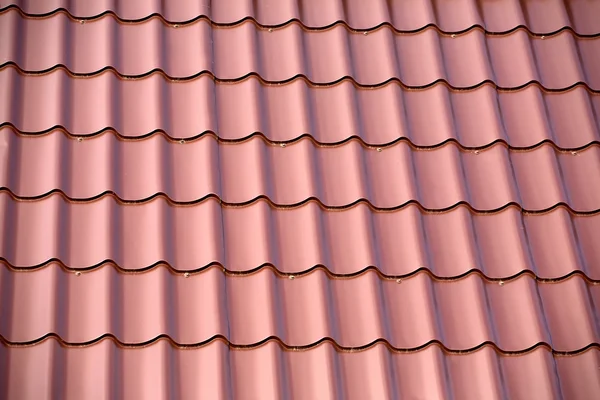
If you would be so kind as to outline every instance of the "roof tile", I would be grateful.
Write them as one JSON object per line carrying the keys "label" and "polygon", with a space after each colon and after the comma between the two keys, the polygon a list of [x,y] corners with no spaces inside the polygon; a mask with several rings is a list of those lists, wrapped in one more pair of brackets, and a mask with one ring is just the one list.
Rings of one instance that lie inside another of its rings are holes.
{"label": "roof tile", "polygon": [[[472,87],[484,81],[492,81],[501,87],[513,88],[538,80],[547,89],[562,89],[583,81],[596,90],[600,90],[600,83],[594,73],[600,63],[600,38],[586,39],[578,38],[568,30],[549,37],[531,37],[523,30],[507,35],[486,37],[484,32],[474,30],[464,34],[447,36],[431,28],[415,34],[398,34],[386,26],[368,33],[353,32],[339,25],[324,31],[307,31],[295,24],[276,29],[263,29],[250,22],[231,28],[214,27],[202,20],[175,29],[155,19],[138,24],[121,24],[110,15],[82,24],[61,14],[42,19],[25,19],[16,11],[10,10],[0,16],[7,26],[0,52],[0,57],[7,62],[13,62],[26,71],[46,71],[60,64],[75,74],[95,74],[110,66],[122,75],[140,76],[159,69],[173,78],[185,78],[207,71],[222,79],[239,79],[254,72],[269,82],[284,81],[302,75],[313,83],[326,84],[348,77],[363,85],[377,85],[394,78],[409,86],[426,86],[441,79],[458,88]],[[19,36],[23,47],[11,47],[9,43],[16,43]],[[184,50],[196,47],[194,52]]]}
{"label": "roof tile", "polygon": [[326,398],[587,399],[600,390],[599,359],[600,259],[599,123],[600,105],[600,2],[584,0],[455,0],[400,1],[324,0],[126,1],[0,0],[0,139],[0,399],[85,398]]}
{"label": "roof tile", "polygon": [[[502,390],[512,399],[525,399],[537,396],[547,399],[582,398],[600,387],[593,372],[600,356],[596,348],[577,355],[554,358],[544,347],[518,356],[501,356],[488,347],[465,355],[446,355],[435,345],[416,353],[391,352],[382,344],[365,351],[339,352],[328,342],[307,351],[285,351],[272,342],[253,350],[231,349],[218,340],[202,348],[178,349],[163,340],[153,345],[137,349],[124,349],[107,340],[85,348],[67,348],[50,339],[36,346],[0,348],[0,359],[8,363],[11,376],[24,381],[38,381],[40,386],[26,385],[3,385],[9,398],[28,398],[40,392],[40,399],[49,399],[52,387],[67,400],[101,395],[110,396],[116,392],[110,388],[119,387],[124,398],[164,398],[171,394],[183,399],[194,399],[199,397],[252,399],[258,396],[267,399],[279,398],[289,391],[301,399],[321,398],[326,399],[346,398],[361,399],[364,393],[390,394],[398,396],[424,396],[429,399],[442,399],[451,394],[464,399],[479,399],[482,394],[501,396]],[[168,364],[174,373],[164,373]],[[61,384],[52,386],[60,378]],[[28,360],[40,360],[34,364]],[[498,389],[493,393],[489,387]]]}
{"label": "roof tile", "polygon": [[[250,271],[267,263],[286,273],[301,273],[321,264],[336,274],[354,274],[372,265],[388,276],[400,276],[413,273],[420,268],[427,268],[439,277],[458,277],[476,268],[491,278],[507,278],[526,270],[533,271],[539,278],[556,279],[579,270],[593,279],[600,279],[600,255],[594,244],[599,231],[598,216],[575,215],[561,207],[540,215],[524,214],[512,207],[495,214],[474,214],[464,205],[443,214],[423,212],[413,205],[390,212],[376,212],[361,204],[343,211],[323,210],[314,202],[292,209],[275,209],[263,200],[246,207],[222,207],[213,199],[192,206],[172,207],[161,198],[142,204],[119,204],[108,196],[91,203],[69,203],[57,196],[34,202],[13,201],[7,194],[0,194],[1,209],[7,217],[2,250],[3,258],[12,265],[25,268],[41,265],[52,259],[60,260],[69,268],[90,268],[110,259],[126,270],[142,270],[162,260],[178,271],[194,271],[217,262],[232,271]],[[48,232],[63,232],[51,241]]]}
{"label": "roof tile", "polygon": [[222,139],[228,141],[243,139],[259,132],[272,141],[294,141],[307,134],[321,144],[336,144],[355,137],[373,146],[389,144],[402,138],[410,140],[415,146],[435,146],[451,139],[466,147],[483,147],[502,140],[513,147],[531,147],[550,140],[560,148],[575,149],[600,140],[599,128],[594,115],[600,113],[600,97],[579,86],[567,92],[549,93],[534,85],[518,91],[499,91],[488,85],[469,91],[453,91],[441,84],[422,90],[406,90],[395,82],[373,89],[358,88],[348,81],[328,88],[315,88],[300,79],[283,85],[264,85],[254,77],[235,84],[216,82],[206,76],[183,82],[172,82],[155,75],[139,80],[121,80],[112,74],[107,73],[85,79],[71,79],[62,70],[39,76],[21,75],[13,68],[0,69],[0,81],[6,89],[0,97],[0,117],[22,132],[41,133],[62,125],[70,135],[90,135],[111,128],[125,138],[141,137],[160,130],[173,139],[190,139],[207,132],[214,132]]}
{"label": "roof tile", "polygon": [[596,18],[600,10],[596,1],[576,0],[565,2],[561,0],[540,1],[530,0],[523,1],[509,0],[501,2],[474,0],[462,0],[449,3],[443,0],[416,0],[387,2],[380,0],[370,1],[368,7],[362,0],[306,0],[299,2],[292,0],[265,0],[258,2],[247,0],[223,0],[219,2],[184,0],[173,3],[154,0],[131,0],[123,3],[110,0],[96,1],[92,3],[80,0],[73,1],[59,0],[3,0],[0,7],[15,5],[26,13],[35,14],[49,14],[60,8],[65,9],[75,17],[88,18],[97,16],[108,11],[113,13],[123,20],[140,20],[156,15],[172,22],[186,22],[204,16],[219,24],[234,24],[251,17],[263,25],[281,25],[295,19],[310,28],[323,28],[337,22],[345,22],[353,29],[368,29],[387,23],[402,31],[417,30],[432,24],[445,31],[460,31],[479,25],[491,32],[506,32],[523,25],[533,32],[541,34],[553,32],[570,26],[579,34],[596,34],[600,27]]}
{"label": "roof tile", "polygon": [[[210,196],[218,196],[225,203],[247,203],[264,196],[277,205],[298,205],[315,198],[327,207],[347,207],[362,199],[378,209],[393,209],[414,201],[427,209],[447,209],[459,203],[467,203],[476,210],[491,211],[500,209],[510,204],[516,204],[530,211],[548,210],[558,204],[568,204],[574,211],[585,212],[596,211],[600,202],[599,177],[583,172],[600,165],[600,149],[594,145],[580,152],[560,152],[548,143],[526,152],[510,150],[500,144],[480,151],[464,151],[452,143],[427,151],[416,150],[404,141],[385,148],[366,148],[355,140],[336,147],[321,147],[306,139],[284,147],[269,144],[259,137],[233,144],[219,143],[212,135],[181,144],[156,135],[141,141],[122,141],[110,133],[81,141],[67,137],[58,131],[39,137],[16,136],[5,130],[4,142],[7,150],[4,164],[0,166],[0,184],[19,197],[36,198],[58,190],[75,199],[91,199],[106,193],[114,193],[122,200],[139,201],[163,193],[176,202],[195,202]],[[172,176],[190,177],[173,182]],[[8,173],[17,170],[19,175]]]}
{"label": "roof tile", "polygon": [[[183,279],[161,267],[144,274],[122,274],[109,266],[81,275],[66,272],[53,264],[34,273],[25,274],[2,269],[2,286],[10,288],[3,297],[2,337],[9,342],[28,343],[53,332],[67,343],[91,343],[106,334],[125,344],[146,343],[164,334],[180,345],[200,344],[221,336],[236,345],[255,346],[267,338],[278,338],[288,346],[311,346],[328,337],[344,348],[364,347],[382,339],[397,349],[417,349],[435,340],[452,351],[472,350],[485,343],[492,343],[503,351],[523,351],[544,342],[557,351],[576,351],[598,341],[598,331],[590,298],[591,285],[578,276],[556,283],[538,283],[528,275],[502,283],[486,281],[476,274],[454,281],[434,281],[425,272],[400,280],[382,280],[375,272],[367,272],[351,279],[330,279],[321,269],[294,279],[276,276],[269,268],[245,276],[227,276],[217,267]],[[203,304],[191,313],[185,312],[188,304]],[[581,328],[574,333],[573,326]]]}

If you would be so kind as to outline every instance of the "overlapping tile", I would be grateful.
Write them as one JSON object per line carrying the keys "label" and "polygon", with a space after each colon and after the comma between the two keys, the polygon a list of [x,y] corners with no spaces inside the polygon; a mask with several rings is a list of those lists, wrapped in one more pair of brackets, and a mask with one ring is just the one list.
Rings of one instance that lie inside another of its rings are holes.
{"label": "overlapping tile", "polygon": [[483,147],[502,140],[513,147],[531,147],[548,140],[562,148],[578,148],[600,140],[599,128],[594,115],[600,115],[600,96],[580,87],[564,92],[550,93],[535,85],[513,92],[498,92],[491,84],[469,91],[455,91],[442,84],[422,90],[407,90],[395,82],[373,89],[359,88],[348,81],[326,88],[317,88],[300,79],[283,85],[265,85],[255,77],[233,84],[216,82],[208,75],[190,81],[174,82],[157,75],[138,80],[122,80],[111,72],[84,79],[71,78],[62,70],[39,76],[22,75],[13,67],[0,70],[0,85],[6,89],[0,95],[0,120],[26,133],[42,133],[56,126],[61,126],[74,136],[96,134],[107,128],[113,128],[121,136],[130,138],[146,136],[160,129],[172,139],[190,139],[207,132],[215,132],[222,140],[235,141],[260,133],[273,142],[290,142],[306,135],[323,144],[339,143],[355,137],[370,145],[385,145],[404,138],[419,146],[437,146],[451,139],[466,147]]}
{"label": "overlapping tile", "polygon": [[582,81],[595,90],[600,90],[600,37],[592,39],[576,38],[569,30],[549,37],[530,37],[525,30],[502,36],[486,36],[484,32],[475,30],[459,35],[443,35],[432,28],[416,34],[397,34],[387,26],[369,33],[353,32],[340,25],[324,31],[306,31],[297,23],[278,29],[263,29],[250,22],[231,28],[217,28],[202,20],[178,28],[167,26],[155,19],[139,24],[122,24],[110,16],[81,24],[60,13],[46,19],[24,19],[14,9],[0,15],[1,36],[0,57],[4,63],[13,62],[25,71],[45,71],[62,64],[76,74],[94,74],[110,66],[122,75],[137,76],[159,70],[174,78],[185,78],[204,72],[210,72],[220,79],[236,80],[254,73],[266,81],[279,82],[302,76],[315,83],[328,84],[347,77],[362,85],[377,85],[397,78],[407,86],[421,87],[443,79],[455,87],[472,87],[488,80],[502,87],[519,87],[536,80],[549,89],[563,89]]}
{"label": "overlapping tile", "polygon": [[585,172],[600,165],[600,147],[593,145],[580,152],[560,152],[547,143],[530,151],[513,151],[499,144],[480,151],[464,151],[453,143],[427,151],[413,149],[406,141],[384,148],[367,148],[355,140],[333,148],[320,146],[307,139],[285,146],[269,144],[259,137],[232,144],[219,143],[214,136],[204,136],[197,140],[183,143],[168,141],[158,134],[140,141],[124,141],[109,133],[84,140],[73,139],[58,131],[40,137],[27,137],[11,134],[10,129],[4,129],[1,138],[5,160],[0,166],[0,185],[19,197],[36,198],[57,190],[62,191],[67,197],[80,200],[91,199],[110,191],[126,202],[145,200],[162,193],[177,203],[197,202],[209,196],[217,196],[227,204],[245,204],[265,197],[276,205],[298,205],[314,198],[327,207],[347,207],[362,200],[379,209],[394,209],[415,201],[427,210],[444,210],[463,202],[476,210],[491,211],[515,204],[530,212],[550,209],[559,204],[567,204],[575,212],[593,212],[600,208],[600,177]]}
{"label": "overlapping tile", "polygon": [[[312,346],[327,337],[343,348],[365,347],[380,339],[398,349],[415,349],[434,341],[453,351],[474,349],[485,343],[492,343],[503,351],[522,351],[544,343],[557,351],[577,351],[599,341],[594,311],[600,298],[600,286],[591,284],[577,276],[555,283],[538,283],[528,275],[502,283],[486,281],[476,274],[448,282],[432,280],[425,272],[403,280],[383,280],[372,271],[350,279],[330,279],[321,269],[294,279],[277,276],[268,268],[246,276],[226,276],[219,267],[188,276],[174,275],[162,266],[143,274],[122,274],[109,266],[90,272],[79,274],[67,272],[53,264],[34,273],[14,272],[2,267],[2,313],[0,333],[4,340],[13,343],[35,342],[48,334],[54,334],[71,344],[94,342],[107,333],[125,344],[147,343],[164,334],[181,345],[202,344],[221,336],[236,345],[256,345],[269,338],[277,338],[290,347]],[[187,311],[190,304],[203,304],[191,313]]]}
{"label": "overlapping tile", "polygon": [[424,268],[441,278],[457,277],[476,269],[491,278],[504,279],[529,270],[543,279],[557,279],[578,271],[595,280],[600,280],[600,253],[595,245],[600,229],[600,215],[583,216],[573,215],[563,208],[539,215],[523,215],[514,207],[495,214],[474,215],[466,206],[442,214],[422,212],[414,205],[392,212],[375,212],[364,204],[342,211],[325,211],[315,201],[295,209],[274,209],[265,200],[246,207],[221,207],[214,198],[192,206],[172,207],[162,197],[144,204],[119,205],[111,196],[89,203],[72,204],[57,195],[35,202],[14,201],[4,192],[0,196],[1,212],[6,217],[1,237],[1,256],[14,267],[33,268],[54,259],[71,268],[79,269],[97,266],[109,259],[125,270],[142,270],[162,261],[179,271],[195,271],[217,263],[234,272],[248,272],[268,264],[285,273],[303,273],[316,266],[323,266],[336,275],[355,274],[373,266],[386,276],[406,276]]}
{"label": "overlapping tile", "polygon": [[[328,342],[307,351],[288,351],[271,342],[251,351],[231,349],[220,340],[202,348],[177,349],[164,340],[144,348],[124,349],[107,340],[86,348],[64,348],[52,339],[35,346],[10,348],[0,347],[0,359],[5,361],[7,375],[0,375],[1,386],[6,397],[48,399],[53,387],[63,399],[73,400],[91,397],[167,399],[173,396],[183,399],[209,398],[214,399],[255,399],[289,399],[315,399],[363,399],[373,394],[385,398],[422,396],[428,399],[443,399],[449,397],[478,400],[483,396],[492,399],[501,399],[503,394],[512,399],[527,399],[537,397],[548,399],[570,398],[581,399],[600,390],[600,382],[593,372],[600,357],[596,348],[571,357],[554,356],[543,348],[519,356],[503,356],[488,347],[466,355],[446,354],[435,345],[416,353],[390,352],[383,344],[361,352],[338,352]],[[38,381],[40,385],[20,385],[24,382]],[[62,385],[51,385],[59,379]]]}
{"label": "overlapping tile", "polygon": [[215,24],[234,24],[250,18],[264,25],[281,25],[296,20],[310,28],[323,28],[340,21],[355,29],[370,29],[386,23],[401,31],[419,30],[429,25],[435,25],[444,31],[452,32],[465,30],[477,25],[491,32],[506,32],[522,25],[537,34],[554,32],[568,26],[581,34],[593,35],[600,32],[600,9],[596,1],[578,0],[572,1],[554,0],[541,2],[533,0],[522,1],[510,0],[501,2],[464,0],[450,2],[440,0],[418,1],[398,1],[388,2],[381,0],[366,2],[358,0],[307,0],[300,2],[293,0],[265,0],[258,2],[247,0],[198,1],[186,0],[173,3],[159,2],[155,0],[136,0],[124,2],[109,0],[90,2],[57,0],[45,1],[3,0],[0,7],[16,6],[26,13],[36,15],[46,15],[62,9],[79,18],[91,18],[110,11],[123,20],[143,20],[153,16],[159,16],[170,22],[187,22],[203,17],[211,19]]}
{"label": "overlapping tile", "polygon": [[92,393],[107,397],[366,398],[425,397],[430,398],[585,398],[600,390],[598,373],[600,252],[596,245],[600,229],[598,118],[600,111],[600,7],[593,1],[446,1],[368,2],[331,0],[239,2],[78,1],[0,1],[0,185],[0,398],[80,398]]}

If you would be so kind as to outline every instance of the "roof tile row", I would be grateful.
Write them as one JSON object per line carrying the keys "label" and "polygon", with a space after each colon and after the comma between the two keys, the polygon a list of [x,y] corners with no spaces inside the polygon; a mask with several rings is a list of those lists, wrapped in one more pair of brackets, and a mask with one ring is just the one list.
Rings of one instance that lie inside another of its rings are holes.
{"label": "roof tile row", "polygon": [[183,82],[169,81],[158,75],[136,80],[122,80],[110,72],[84,79],[71,78],[62,70],[40,76],[22,75],[14,67],[0,68],[0,86],[5,88],[0,95],[0,120],[27,132],[42,132],[61,125],[74,135],[88,135],[112,126],[122,137],[138,137],[160,129],[173,138],[191,138],[208,131],[215,132],[223,140],[238,140],[259,131],[273,141],[291,141],[307,133],[320,143],[334,143],[357,137],[369,144],[382,145],[405,137],[418,146],[433,146],[452,139],[467,147],[480,147],[502,140],[514,147],[528,147],[550,140],[561,148],[576,148],[600,139],[600,126],[594,115],[600,115],[600,96],[580,87],[564,92],[549,93],[534,85],[518,91],[499,92],[491,84],[469,91],[455,91],[442,84],[421,90],[407,90],[395,82],[373,89],[360,88],[347,81],[327,88],[315,87],[301,79],[282,85],[266,85],[255,77],[233,84],[216,82],[209,75]]}
{"label": "roof tile row", "polygon": [[250,22],[231,28],[216,28],[204,20],[178,28],[167,26],[155,19],[139,24],[122,24],[110,16],[82,24],[61,14],[42,19],[25,19],[15,10],[0,14],[0,61],[13,62],[26,71],[44,71],[61,64],[77,74],[92,74],[111,66],[123,75],[142,75],[159,68],[171,77],[186,78],[208,70],[221,79],[238,79],[254,72],[267,81],[285,81],[301,74],[314,83],[327,84],[349,76],[361,85],[376,85],[395,78],[410,86],[424,86],[443,78],[455,87],[471,87],[487,80],[503,87],[517,87],[536,80],[548,89],[561,89],[583,81],[594,89],[600,90],[600,77],[593,72],[600,69],[600,37],[589,39],[576,38],[569,30],[547,38],[530,37],[525,30],[502,36],[490,36],[477,29],[461,35],[443,35],[432,28],[416,34],[397,34],[387,26],[368,33],[352,32],[342,25],[323,31],[305,31],[298,23],[279,29],[263,29]]}
{"label": "roof tile row", "polygon": [[562,203],[579,212],[597,211],[600,204],[600,175],[585,173],[600,167],[600,146],[593,145],[582,151],[562,153],[548,143],[529,151],[514,151],[499,143],[484,150],[464,151],[452,142],[432,150],[418,150],[403,141],[384,148],[369,148],[354,140],[335,147],[324,147],[306,139],[284,146],[268,144],[259,136],[236,144],[220,143],[212,135],[184,143],[169,141],[159,134],[139,141],[124,141],[109,133],[80,141],[69,137],[58,131],[43,136],[27,137],[13,134],[10,129],[4,129],[0,137],[2,160],[0,167],[0,185],[20,197],[38,197],[56,189],[63,191],[69,198],[88,199],[112,191],[121,199],[131,201],[147,199],[161,192],[176,202],[194,202],[213,194],[230,204],[246,203],[265,196],[278,205],[296,205],[313,198],[330,207],[346,207],[363,198],[377,208],[391,209],[415,201],[427,209],[441,211],[464,201],[475,209],[485,211],[497,210],[512,203],[531,211],[545,210]]}
{"label": "roof tile row", "polygon": [[31,268],[55,258],[71,268],[87,268],[111,259],[122,269],[139,270],[163,261],[180,271],[193,271],[217,262],[231,271],[247,272],[268,263],[284,273],[300,273],[321,264],[336,274],[355,274],[372,265],[388,276],[404,276],[425,267],[439,277],[456,277],[475,269],[492,278],[508,278],[529,269],[542,278],[556,279],[578,270],[593,279],[600,280],[600,249],[596,245],[600,232],[600,215],[586,216],[572,215],[562,207],[541,215],[522,214],[517,208],[509,208],[496,214],[475,215],[464,206],[445,213],[423,213],[414,205],[392,212],[375,212],[363,204],[343,211],[324,211],[314,201],[296,209],[275,209],[262,200],[248,207],[221,207],[214,198],[192,206],[172,207],[161,197],[145,204],[118,205],[110,196],[91,203],[69,203],[57,196],[34,202],[13,201],[5,192],[0,195],[0,211],[6,219],[4,232],[0,231],[1,255],[14,266]]}
{"label": "roof tile row", "polygon": [[596,348],[574,356],[553,356],[545,347],[517,356],[503,356],[488,346],[470,354],[447,354],[435,345],[415,353],[392,352],[382,344],[365,351],[339,352],[329,342],[305,351],[285,351],[274,341],[252,350],[233,349],[221,341],[216,341],[204,347],[188,349],[175,348],[165,340],[143,348],[122,348],[108,340],[84,348],[65,348],[52,339],[31,347],[0,347],[0,370],[8,372],[0,375],[0,387],[6,398],[48,400],[56,396],[66,400],[78,400],[84,398],[108,398],[116,400],[136,398],[153,399],[265,399],[337,399],[362,400],[366,398],[424,398],[434,400],[453,398],[468,400],[500,400],[506,398],[521,400],[536,398],[551,400],[568,399],[593,399],[593,393],[600,393],[600,383],[596,376],[600,353]]}
{"label": "roof tile row", "polygon": [[349,279],[330,279],[322,269],[294,279],[278,276],[268,268],[246,276],[225,275],[220,268],[211,268],[198,274],[174,275],[166,268],[160,267],[143,274],[122,274],[109,266],[83,274],[68,273],[54,264],[33,273],[13,272],[5,267],[0,270],[1,301],[0,336],[10,342],[25,343],[38,340],[52,332],[68,343],[87,343],[107,334],[126,344],[145,343],[165,334],[178,344],[199,344],[220,336],[237,345],[255,345],[273,336],[289,346],[309,346],[329,337],[344,348],[365,346],[383,339],[396,349],[416,349],[434,340],[455,351],[473,349],[484,343],[492,343],[503,351],[523,351],[541,343],[548,343],[555,351],[577,351],[599,341],[600,337],[594,310],[600,307],[600,286],[588,283],[577,275],[556,283],[539,283],[527,275],[502,283],[487,281],[475,273],[456,281],[435,281],[424,272],[403,280],[381,279],[373,270]]}
{"label": "roof tile row", "polygon": [[397,30],[416,30],[430,24],[435,24],[445,31],[461,31],[478,24],[491,32],[509,31],[518,26],[526,26],[535,33],[553,32],[567,26],[582,34],[596,34],[600,29],[600,23],[597,17],[600,13],[600,6],[597,1],[581,0],[547,0],[543,1],[527,0],[523,1],[513,0],[498,1],[464,0],[449,2],[445,0],[406,0],[398,1],[372,0],[368,2],[360,0],[263,0],[259,2],[250,0],[181,0],[173,2],[154,0],[100,0],[91,2],[82,0],[1,0],[0,7],[16,5],[26,13],[37,14],[48,14],[60,8],[65,9],[76,17],[87,18],[97,16],[107,11],[113,12],[124,20],[140,20],[156,14],[171,22],[185,22],[204,16],[219,24],[235,23],[250,17],[264,25],[280,25],[294,19],[302,22],[305,26],[319,28],[341,21],[356,29],[369,29],[384,23],[392,24]]}
{"label": "roof tile row", "polygon": [[[165,1],[0,0],[0,41],[0,336],[0,398],[167,398],[202,395],[212,398],[380,398],[413,397],[471,399],[590,399],[600,391],[599,363],[600,251],[599,103],[600,81],[600,2],[583,0],[440,1],[281,0]],[[164,24],[165,18],[194,20],[189,23]]]}

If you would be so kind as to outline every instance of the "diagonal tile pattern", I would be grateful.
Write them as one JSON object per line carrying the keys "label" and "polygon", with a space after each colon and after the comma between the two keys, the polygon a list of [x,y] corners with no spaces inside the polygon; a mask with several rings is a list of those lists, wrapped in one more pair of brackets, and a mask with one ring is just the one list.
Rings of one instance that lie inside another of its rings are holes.
{"label": "diagonal tile pattern", "polygon": [[600,220],[600,2],[585,0],[420,0],[400,1],[322,0],[126,1],[0,0],[0,399],[150,398],[323,399],[413,398],[436,399],[594,399],[599,390]]}

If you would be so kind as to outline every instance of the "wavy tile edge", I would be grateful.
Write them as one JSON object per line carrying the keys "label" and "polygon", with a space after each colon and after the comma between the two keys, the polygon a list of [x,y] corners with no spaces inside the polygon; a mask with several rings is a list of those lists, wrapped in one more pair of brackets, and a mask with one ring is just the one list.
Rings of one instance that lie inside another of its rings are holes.
{"label": "wavy tile edge", "polygon": [[392,275],[384,273],[376,265],[370,265],[351,273],[336,273],[329,269],[326,265],[318,264],[306,269],[293,272],[284,272],[278,269],[276,265],[268,262],[243,271],[227,269],[221,262],[214,261],[193,270],[179,270],[163,259],[145,267],[132,269],[120,267],[114,260],[107,259],[96,264],[84,267],[70,267],[59,259],[53,258],[36,265],[28,266],[17,266],[13,264],[4,257],[0,257],[0,262],[10,271],[20,273],[35,272],[54,265],[59,267],[62,271],[79,276],[84,273],[91,273],[104,268],[113,268],[120,274],[139,274],[152,272],[160,268],[164,268],[172,274],[186,278],[203,273],[213,268],[220,269],[226,276],[237,277],[243,277],[260,273],[265,270],[269,270],[278,277],[290,279],[301,278],[321,270],[330,279],[351,279],[360,277],[368,273],[373,272],[382,280],[396,281],[399,285],[404,280],[410,279],[420,274],[426,274],[432,280],[438,282],[452,282],[466,279],[474,275],[486,282],[501,285],[514,281],[522,277],[527,276],[539,283],[560,283],[575,277],[579,277],[589,284],[600,285],[600,279],[591,278],[584,272],[580,270],[574,270],[567,274],[556,277],[543,277],[538,275],[530,269],[524,269],[510,276],[492,277],[485,274],[481,269],[471,268],[460,274],[452,276],[443,276],[437,275],[428,267],[422,266],[408,273],[400,275]]}
{"label": "wavy tile edge", "polygon": [[182,138],[172,136],[163,129],[155,129],[149,132],[134,136],[126,136],[121,134],[114,127],[108,126],[94,132],[86,133],[72,133],[65,127],[61,125],[56,125],[40,131],[23,131],[10,122],[1,122],[0,129],[7,128],[11,129],[16,136],[27,137],[38,137],[52,134],[57,131],[62,133],[68,138],[80,141],[110,134],[123,141],[138,141],[151,138],[158,135],[162,136],[165,140],[182,144],[199,140],[206,136],[211,136],[220,143],[229,144],[235,144],[247,142],[255,138],[260,138],[268,145],[286,146],[295,144],[304,140],[309,140],[317,147],[338,147],[357,140],[364,148],[383,149],[405,142],[414,150],[434,150],[451,144],[456,146],[463,151],[482,151],[487,150],[497,145],[503,146],[510,151],[528,151],[535,150],[545,145],[549,145],[559,152],[565,152],[584,151],[594,146],[600,146],[600,140],[591,141],[583,145],[575,147],[561,147],[550,139],[545,139],[528,146],[514,146],[504,139],[497,139],[480,146],[467,146],[463,144],[456,138],[450,138],[432,145],[422,145],[416,144],[409,138],[405,136],[399,137],[392,141],[380,143],[373,143],[367,142],[361,137],[357,135],[352,135],[335,142],[322,142],[318,140],[310,133],[304,133],[288,140],[271,140],[264,132],[256,131],[242,137],[229,139],[220,137],[214,130],[207,130],[189,137]]}
{"label": "wavy tile edge", "polygon": [[367,205],[372,211],[388,212],[400,210],[412,205],[417,206],[421,212],[434,214],[448,212],[463,206],[469,209],[469,211],[477,215],[495,214],[503,211],[511,207],[515,207],[523,213],[530,215],[539,215],[548,213],[562,207],[572,214],[580,216],[590,216],[600,213],[600,208],[589,210],[576,210],[563,201],[543,209],[527,209],[515,202],[510,202],[494,209],[476,209],[466,201],[460,201],[444,208],[435,209],[423,207],[418,200],[410,200],[392,207],[379,207],[374,205],[367,198],[360,198],[348,204],[336,206],[324,204],[319,198],[312,196],[296,203],[284,204],[276,203],[265,195],[260,195],[246,201],[238,203],[225,202],[216,194],[210,193],[198,199],[187,201],[178,201],[171,198],[165,192],[158,192],[143,199],[124,199],[110,189],[91,197],[81,198],[70,197],[60,189],[54,189],[36,196],[20,196],[16,194],[9,188],[2,186],[0,192],[8,194],[14,201],[30,202],[44,200],[56,195],[71,203],[90,203],[108,197],[115,199],[120,204],[130,205],[148,203],[158,198],[166,200],[169,205],[182,206],[189,206],[196,205],[211,199],[218,201],[221,206],[234,208],[250,206],[264,200],[272,207],[278,209],[295,209],[313,202],[317,204],[321,209],[334,211],[347,210],[362,204]]}
{"label": "wavy tile edge", "polygon": [[554,349],[546,342],[539,342],[525,349],[513,351],[502,350],[497,344],[490,341],[483,342],[476,346],[466,349],[450,349],[438,340],[431,340],[417,347],[409,348],[398,348],[393,346],[386,339],[380,338],[362,346],[351,347],[339,345],[335,340],[329,337],[325,337],[315,342],[300,346],[290,346],[277,336],[270,336],[256,343],[243,345],[233,343],[222,335],[215,335],[205,341],[197,343],[178,343],[164,333],[144,342],[132,343],[122,342],[112,334],[105,334],[87,342],[67,342],[55,333],[48,333],[37,339],[26,342],[11,342],[0,335],[0,342],[7,347],[27,347],[34,346],[48,340],[56,340],[64,347],[89,347],[106,340],[111,340],[118,346],[122,348],[141,348],[150,346],[162,340],[169,342],[173,347],[183,349],[191,349],[205,347],[217,341],[223,341],[230,349],[241,350],[252,350],[273,342],[279,345],[283,350],[294,351],[305,351],[313,349],[325,343],[329,343],[339,352],[359,352],[368,350],[378,345],[383,345],[391,351],[397,353],[413,353],[424,350],[432,346],[437,346],[447,354],[463,355],[473,353],[486,347],[490,347],[500,355],[513,356],[528,354],[540,348],[544,348],[549,351],[555,356],[571,356],[580,354],[594,348],[600,350],[600,343],[591,343],[582,348],[568,351],[562,351]]}
{"label": "wavy tile edge", "polygon": [[266,24],[259,22],[254,16],[249,16],[230,22],[219,22],[212,20],[207,14],[199,14],[188,20],[169,20],[159,13],[153,13],[137,19],[130,19],[122,18],[114,10],[106,10],[98,14],[87,16],[79,16],[72,13],[64,7],[57,8],[45,13],[28,13],[16,4],[10,4],[0,9],[0,14],[13,10],[18,11],[22,17],[34,19],[48,18],[58,14],[64,14],[72,20],[77,21],[93,21],[110,16],[120,23],[127,24],[136,24],[143,23],[155,18],[167,25],[175,27],[189,25],[201,20],[205,20],[215,27],[235,27],[246,22],[251,22],[259,28],[268,29],[277,29],[286,27],[293,24],[298,24],[305,31],[320,31],[327,30],[340,25],[353,32],[372,32],[386,26],[399,34],[414,34],[432,28],[444,35],[458,35],[467,33],[474,30],[480,30],[489,36],[504,36],[509,35],[519,30],[523,30],[533,37],[547,37],[557,35],[565,31],[569,31],[578,38],[591,38],[600,37],[600,32],[591,34],[580,33],[570,26],[565,25],[553,31],[545,32],[534,32],[528,26],[521,24],[517,25],[510,29],[502,31],[490,31],[480,24],[474,24],[461,30],[449,31],[442,29],[438,24],[430,23],[415,29],[405,30],[396,28],[392,23],[385,21],[368,28],[355,28],[343,20],[337,20],[326,25],[315,26],[307,25],[298,18],[292,18],[277,24]]}
{"label": "wavy tile edge", "polygon": [[142,74],[134,75],[121,74],[114,66],[106,66],[96,71],[85,73],[72,72],[63,64],[58,64],[43,70],[25,70],[12,60],[0,64],[0,70],[9,67],[15,68],[22,74],[35,76],[48,74],[60,69],[65,71],[70,77],[83,78],[94,77],[110,71],[122,79],[128,80],[141,79],[148,77],[154,74],[159,74],[172,81],[179,82],[193,80],[206,74],[221,83],[238,83],[253,77],[259,80],[264,85],[280,85],[290,83],[301,79],[314,87],[327,87],[334,86],[346,81],[350,82],[359,88],[373,89],[382,87],[394,82],[398,83],[406,90],[423,90],[428,89],[438,84],[443,84],[451,90],[458,91],[466,91],[475,90],[485,85],[490,85],[499,91],[507,92],[520,91],[532,85],[536,85],[546,93],[559,93],[568,91],[581,86],[591,93],[600,95],[600,89],[591,88],[586,82],[578,81],[566,87],[558,88],[546,88],[538,80],[531,80],[515,87],[503,87],[488,79],[471,86],[461,87],[452,85],[445,79],[441,78],[424,85],[410,86],[405,84],[396,76],[375,84],[363,84],[358,82],[352,76],[343,76],[333,81],[327,82],[313,82],[305,74],[297,74],[284,80],[274,81],[266,80],[256,72],[250,72],[240,77],[228,79],[218,78],[210,70],[203,70],[189,76],[176,77],[168,75],[165,71],[159,68],[155,68]]}

